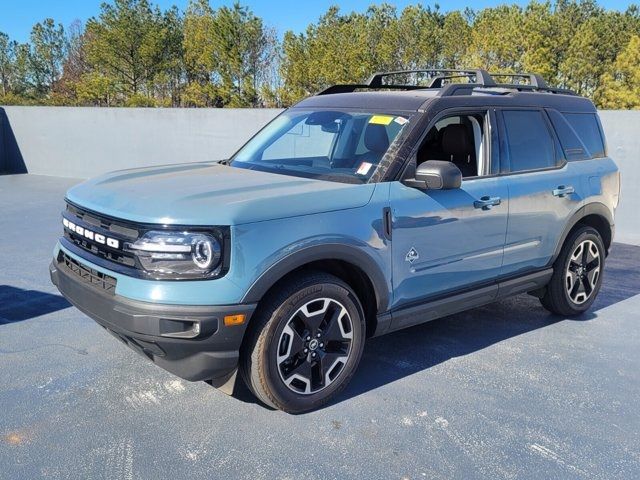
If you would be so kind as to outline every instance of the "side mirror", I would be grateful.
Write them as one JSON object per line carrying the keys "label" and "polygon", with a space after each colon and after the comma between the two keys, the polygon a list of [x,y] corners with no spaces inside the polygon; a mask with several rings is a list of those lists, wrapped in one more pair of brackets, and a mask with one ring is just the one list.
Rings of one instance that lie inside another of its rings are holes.
{"label": "side mirror", "polygon": [[420,164],[416,170],[415,175],[415,179],[406,180],[404,183],[408,186],[422,190],[433,189],[455,189],[461,187],[462,174],[459,168],[454,163],[447,161],[433,160],[429,160]]}

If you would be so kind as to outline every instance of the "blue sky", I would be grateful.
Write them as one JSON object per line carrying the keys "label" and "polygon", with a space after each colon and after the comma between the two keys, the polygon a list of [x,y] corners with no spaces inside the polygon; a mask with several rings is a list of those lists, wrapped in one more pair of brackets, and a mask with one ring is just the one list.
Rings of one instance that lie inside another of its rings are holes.
{"label": "blue sky", "polygon": [[[76,19],[84,22],[89,18],[98,14],[101,0],[0,0],[0,32],[6,33],[13,39],[23,42],[28,40],[32,25],[50,16],[67,27]],[[330,5],[339,4],[342,11],[364,11],[369,4],[382,2],[368,0],[255,0],[240,2],[247,5],[269,25],[275,27],[280,34],[287,30],[303,31],[309,23],[314,22]],[[456,0],[441,0],[439,3],[443,11],[462,9],[468,6],[476,9],[506,3],[514,3],[501,0],[468,1]],[[625,10],[632,2],[620,0],[599,0],[600,5],[609,9]],[[189,0],[157,0],[153,1],[163,9],[175,4],[184,10]],[[408,0],[387,0],[401,9],[408,4],[421,3]],[[223,4],[231,5],[233,1],[210,0],[214,7]],[[435,5],[434,1],[423,2],[427,5]],[[516,3],[523,5],[528,1],[516,1]]]}

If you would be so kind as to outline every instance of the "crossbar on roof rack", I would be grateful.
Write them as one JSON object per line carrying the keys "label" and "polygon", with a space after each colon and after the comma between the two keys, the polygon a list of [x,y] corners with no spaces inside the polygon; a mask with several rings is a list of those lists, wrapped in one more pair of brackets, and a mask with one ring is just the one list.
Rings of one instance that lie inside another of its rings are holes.
{"label": "crossbar on roof rack", "polygon": [[521,78],[528,79],[531,86],[542,89],[545,89],[549,88],[546,82],[541,75],[534,73],[491,73],[491,77],[502,77]]}

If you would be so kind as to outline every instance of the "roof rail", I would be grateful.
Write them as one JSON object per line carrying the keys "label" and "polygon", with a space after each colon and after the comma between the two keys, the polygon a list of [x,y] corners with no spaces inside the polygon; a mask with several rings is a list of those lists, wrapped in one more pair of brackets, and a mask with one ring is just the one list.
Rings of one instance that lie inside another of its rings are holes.
{"label": "roof rail", "polygon": [[483,85],[475,83],[462,84],[458,83],[451,83],[444,86],[437,94],[438,97],[444,97],[462,95],[471,95],[475,89],[484,87]]}
{"label": "roof rail", "polygon": [[419,85],[388,85],[372,86],[368,84],[337,84],[323,90],[315,95],[323,95],[339,93],[351,93],[358,89],[371,89],[376,90],[380,89],[395,90],[415,90],[427,88]]}
{"label": "roof rail", "polygon": [[574,91],[569,89],[557,88],[553,87],[541,88],[530,85],[512,84],[497,84],[496,87],[513,91],[514,90],[525,92],[525,91],[532,92],[550,93],[577,96],[578,94]]}

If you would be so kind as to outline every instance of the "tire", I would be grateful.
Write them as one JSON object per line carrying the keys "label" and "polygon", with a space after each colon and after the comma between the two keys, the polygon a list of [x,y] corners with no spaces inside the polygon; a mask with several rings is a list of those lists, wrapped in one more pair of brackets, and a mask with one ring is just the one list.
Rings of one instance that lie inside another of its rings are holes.
{"label": "tire", "polygon": [[359,299],[348,285],[337,277],[321,272],[308,272],[292,277],[261,302],[259,314],[253,319],[241,352],[240,369],[244,381],[258,399],[268,406],[290,413],[300,413],[314,409],[330,401],[345,387],[353,375],[362,355],[366,331],[365,318]]}
{"label": "tire", "polygon": [[605,248],[600,234],[592,227],[585,226],[578,229],[567,238],[557,259],[554,264],[554,272],[544,295],[540,300],[543,306],[552,313],[564,316],[573,316],[581,314],[590,308],[598,294],[602,283],[605,261]]}

